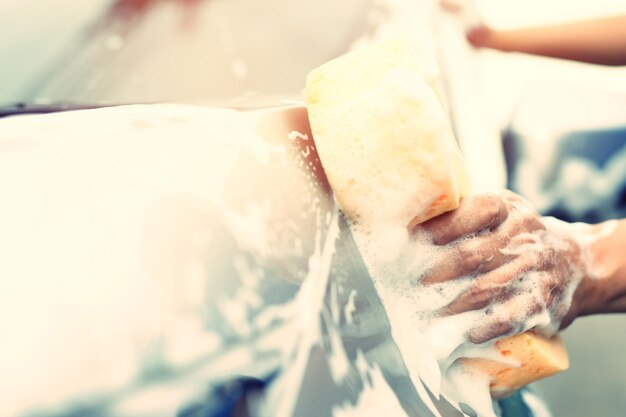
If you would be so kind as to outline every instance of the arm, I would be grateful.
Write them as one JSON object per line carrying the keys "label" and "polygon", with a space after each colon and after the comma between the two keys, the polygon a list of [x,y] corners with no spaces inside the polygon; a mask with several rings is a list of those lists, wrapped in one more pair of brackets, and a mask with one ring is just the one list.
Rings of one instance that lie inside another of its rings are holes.
{"label": "arm", "polygon": [[558,25],[509,31],[499,31],[483,26],[470,30],[467,35],[469,42],[476,47],[484,47],[496,49],[507,52],[517,52],[605,65],[626,65],[626,15]]}
{"label": "arm", "polygon": [[622,219],[616,223],[614,230],[591,245],[590,252],[592,269],[591,273],[592,277],[581,283],[579,301],[583,308],[578,315],[585,315],[601,313],[607,313],[626,312],[626,219]]}
{"label": "arm", "polygon": [[549,333],[568,326],[575,318],[585,315],[613,312],[626,312],[626,257],[623,252],[626,245],[626,220],[595,225],[565,223],[555,219],[540,217],[526,200],[511,192],[504,192],[498,195],[489,194],[466,198],[458,209],[440,216],[413,229],[412,233],[426,235],[443,255],[422,278],[423,285],[439,284],[465,277],[472,278],[459,295],[440,311],[440,315],[452,315],[478,310],[485,312],[484,317],[468,332],[468,338],[475,343],[481,343],[496,337],[522,332],[532,328]]}

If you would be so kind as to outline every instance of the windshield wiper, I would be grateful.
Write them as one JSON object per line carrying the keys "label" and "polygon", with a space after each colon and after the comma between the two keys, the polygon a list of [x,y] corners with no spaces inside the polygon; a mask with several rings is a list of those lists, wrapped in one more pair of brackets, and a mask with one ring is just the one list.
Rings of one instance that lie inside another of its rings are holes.
{"label": "windshield wiper", "polygon": [[99,108],[104,107],[109,107],[106,105],[89,105],[65,103],[36,104],[21,102],[18,103],[0,106],[0,118],[19,115],[32,114],[42,114],[67,111]]}

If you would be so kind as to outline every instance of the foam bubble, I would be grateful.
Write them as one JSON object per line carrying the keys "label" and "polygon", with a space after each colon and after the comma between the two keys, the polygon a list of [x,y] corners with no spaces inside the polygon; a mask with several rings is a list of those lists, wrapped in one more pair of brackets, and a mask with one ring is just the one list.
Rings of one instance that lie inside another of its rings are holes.
{"label": "foam bubble", "polygon": [[[462,402],[482,416],[495,416],[489,388],[490,375],[481,372],[479,368],[463,365],[462,358],[476,358],[498,361],[513,366],[520,365],[513,360],[503,357],[495,347],[494,339],[479,345],[471,343],[468,336],[477,325],[484,326],[491,322],[508,326],[510,331],[496,339],[533,329],[548,336],[555,334],[570,308],[574,292],[587,272],[588,264],[582,255],[588,246],[605,234],[607,230],[563,223],[547,218],[544,226],[535,230],[514,235],[500,252],[514,258],[521,266],[519,270],[512,269],[507,286],[510,296],[505,300],[494,300],[483,308],[449,316],[441,315],[442,309],[473,286],[477,277],[465,276],[442,283],[425,285],[421,280],[432,269],[443,263],[460,241],[441,246],[434,245],[430,236],[423,231],[412,237],[405,227],[391,221],[353,225],[355,238],[389,318],[393,337],[402,353],[412,380],[417,385],[423,383],[437,397],[444,398],[460,410]],[[509,218],[522,224],[524,220],[536,214],[520,202],[513,205]],[[472,235],[463,239],[472,239],[476,237]]]}
{"label": "foam bubble", "polygon": [[443,394],[446,398],[454,398],[454,394],[446,393],[445,389],[449,384],[442,380],[449,366],[447,358],[466,341],[466,334],[473,325],[479,313],[474,312],[443,318],[438,317],[438,311],[467,288],[471,282],[469,278],[456,280],[446,284],[426,285],[421,283],[422,275],[434,265],[434,261],[445,255],[445,249],[432,244],[429,236],[423,233],[411,238],[408,233],[407,228],[388,223],[366,227],[362,225],[353,228],[355,237],[372,277],[378,293],[386,309],[391,325],[392,335],[402,353],[412,380],[417,385],[423,383],[437,397]]}

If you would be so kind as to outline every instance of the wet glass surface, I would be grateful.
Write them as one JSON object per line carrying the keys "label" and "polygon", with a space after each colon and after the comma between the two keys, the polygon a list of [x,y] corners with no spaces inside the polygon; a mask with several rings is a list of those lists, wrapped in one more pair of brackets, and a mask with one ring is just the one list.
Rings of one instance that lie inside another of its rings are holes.
{"label": "wet glass surface", "polygon": [[[368,1],[317,2],[276,0],[257,1],[243,0],[104,0],[83,3],[79,6],[64,0],[48,0],[37,5],[32,2],[11,2],[0,6],[0,14],[9,24],[0,24],[0,37],[11,44],[0,45],[1,74],[0,103],[19,101],[87,103],[91,104],[178,101],[212,102],[261,95],[299,96],[307,71],[345,51],[356,39],[373,30],[376,15],[384,16],[384,7]],[[53,13],[62,9],[66,13]]]}
{"label": "wet glass surface", "polygon": [[[0,186],[9,203],[0,210],[2,257],[2,317],[18,319],[2,321],[7,342],[0,360],[10,385],[2,389],[13,400],[2,404],[4,415],[53,416],[111,416],[212,415],[230,404],[225,392],[235,392],[232,385],[254,380],[266,391],[245,407],[235,400],[232,415],[287,416],[351,415],[373,405],[411,416],[431,415],[410,382],[398,349],[390,338],[389,323],[345,221],[338,215],[312,141],[304,108],[297,106],[278,110],[249,112],[169,105],[125,107],[2,120],[0,150],[2,176],[20,180],[3,182]],[[84,130],[95,123],[101,130]],[[54,336],[41,329],[56,329]]]}

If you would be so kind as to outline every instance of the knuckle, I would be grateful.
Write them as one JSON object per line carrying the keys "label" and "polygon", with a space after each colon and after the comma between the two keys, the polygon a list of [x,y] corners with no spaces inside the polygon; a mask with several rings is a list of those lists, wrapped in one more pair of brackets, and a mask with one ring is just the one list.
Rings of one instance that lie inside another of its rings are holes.
{"label": "knuckle", "polygon": [[504,220],[508,213],[506,206],[502,198],[495,194],[490,193],[484,195],[484,198],[482,206],[483,211],[488,218],[494,223],[498,223]]}
{"label": "knuckle", "polygon": [[458,254],[461,266],[465,272],[473,272],[479,269],[483,262],[483,257],[481,253],[468,247],[459,248]]}
{"label": "knuckle", "polygon": [[502,189],[498,191],[497,195],[504,199],[511,200],[519,200],[521,197],[517,194],[507,189]]}
{"label": "knuckle", "polygon": [[540,253],[539,260],[539,266],[544,270],[550,269],[555,266],[555,260],[557,257],[556,249],[552,248],[548,248]]}
{"label": "knuckle", "polygon": [[449,305],[449,309],[457,313],[467,311],[474,311],[486,307],[490,303],[491,297],[488,291],[481,289],[470,287],[466,292]]}
{"label": "knuckle", "polygon": [[441,268],[437,265],[428,267],[423,273],[417,275],[414,279],[416,283],[420,283],[425,285],[429,285],[441,282],[442,280],[440,276]]}
{"label": "knuckle", "polygon": [[558,278],[553,274],[546,274],[543,278],[543,288],[544,288],[546,292],[552,292],[556,290],[560,285],[560,282]]}
{"label": "knuckle", "polygon": [[480,303],[491,300],[493,296],[493,289],[489,285],[482,282],[477,282],[471,286],[468,290],[468,296],[475,302]]}
{"label": "knuckle", "polygon": [[511,333],[515,329],[514,324],[509,321],[499,317],[495,320],[487,324],[472,329],[468,337],[471,342],[478,344],[483,343],[495,338]]}
{"label": "knuckle", "polygon": [[530,216],[524,216],[521,222],[521,224],[525,230],[531,231],[544,230],[545,230],[545,227],[543,223],[537,217],[533,215],[532,216],[528,215]]}
{"label": "knuckle", "polygon": [[447,212],[420,225],[421,229],[426,232],[433,244],[438,245],[444,245],[455,239],[451,230],[454,223],[450,220],[451,217]]}

